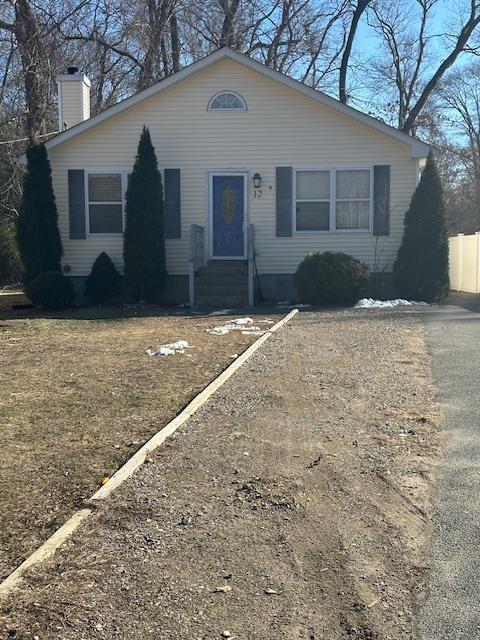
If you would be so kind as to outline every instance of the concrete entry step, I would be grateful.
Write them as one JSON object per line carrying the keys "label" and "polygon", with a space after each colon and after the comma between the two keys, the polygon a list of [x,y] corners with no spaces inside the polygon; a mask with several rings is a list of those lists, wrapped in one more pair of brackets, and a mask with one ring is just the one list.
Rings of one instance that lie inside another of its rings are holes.
{"label": "concrete entry step", "polygon": [[195,305],[207,307],[243,307],[248,305],[248,266],[247,261],[227,260],[212,260],[199,270],[195,280]]}

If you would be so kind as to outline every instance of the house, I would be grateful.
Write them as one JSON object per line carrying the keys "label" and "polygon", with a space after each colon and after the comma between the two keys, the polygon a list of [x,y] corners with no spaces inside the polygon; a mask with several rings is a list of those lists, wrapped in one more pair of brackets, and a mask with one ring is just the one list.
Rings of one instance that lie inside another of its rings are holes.
{"label": "house", "polygon": [[64,250],[63,271],[81,284],[99,253],[105,250],[121,270],[126,187],[143,124],[149,128],[163,176],[165,199],[166,248],[169,281],[166,299],[180,303],[189,299],[197,304],[236,305],[252,303],[255,289],[266,299],[294,298],[293,274],[306,253],[325,250],[342,251],[368,263],[373,272],[390,273],[402,238],[404,215],[419,178],[420,170],[430,146],[229,48],[222,48],[154,85],[90,118],[90,81],[75,68],[58,77],[60,133],[46,143],[51,165]]}

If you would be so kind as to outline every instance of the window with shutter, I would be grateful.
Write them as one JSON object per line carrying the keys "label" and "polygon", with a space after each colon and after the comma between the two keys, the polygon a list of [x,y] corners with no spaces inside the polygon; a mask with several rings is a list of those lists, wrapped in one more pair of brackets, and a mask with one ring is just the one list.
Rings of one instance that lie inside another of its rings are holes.
{"label": "window with shutter", "polygon": [[90,234],[119,234],[123,232],[123,198],[122,177],[122,173],[90,173],[88,176],[88,196],[89,230]]}
{"label": "window with shutter", "polygon": [[337,169],[299,169],[295,171],[294,183],[295,187],[295,232],[363,232],[370,231],[372,222],[372,168],[359,168]]}

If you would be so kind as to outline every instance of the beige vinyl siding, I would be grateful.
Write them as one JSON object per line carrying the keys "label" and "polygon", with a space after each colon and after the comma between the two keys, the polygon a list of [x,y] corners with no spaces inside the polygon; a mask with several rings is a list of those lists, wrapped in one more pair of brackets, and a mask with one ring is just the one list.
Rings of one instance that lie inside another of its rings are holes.
{"label": "beige vinyl siding", "polygon": [[62,121],[59,125],[63,131],[63,123],[66,122],[69,128],[90,117],[90,88],[84,84],[83,79],[73,76],[75,80],[64,80],[60,82],[61,86],[61,93]]}
{"label": "beige vinyl siding", "polygon": [[[121,268],[122,236],[90,236],[83,240],[68,240],[67,169],[83,169],[91,171],[131,170],[141,129],[144,124],[150,128],[160,167],[181,168],[182,239],[167,239],[167,265],[170,274],[188,274],[189,225],[196,223],[208,228],[208,172],[218,170],[249,170],[248,220],[255,225],[258,269],[261,274],[287,274],[293,272],[308,251],[340,250],[366,261],[373,267],[376,247],[378,269],[390,271],[402,236],[404,215],[417,181],[419,162],[411,158],[410,147],[309,98],[234,61],[224,59],[101,123],[50,151],[65,254],[63,263],[71,265],[71,276],[87,275],[97,254],[106,250]],[[346,232],[334,233],[309,232],[281,238],[275,236],[275,166],[310,167],[364,167],[376,164],[391,164],[391,234],[377,240],[371,234]],[[246,102],[248,111],[206,111],[210,98],[223,89],[230,89],[240,94]],[[256,171],[262,175],[262,198],[254,198],[251,177]]]}

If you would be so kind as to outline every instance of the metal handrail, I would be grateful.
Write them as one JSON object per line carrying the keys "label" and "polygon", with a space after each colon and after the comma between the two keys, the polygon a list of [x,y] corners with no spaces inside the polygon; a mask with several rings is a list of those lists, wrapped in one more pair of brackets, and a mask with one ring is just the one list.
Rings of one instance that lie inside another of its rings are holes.
{"label": "metal handrail", "polygon": [[197,270],[205,265],[205,239],[204,228],[200,225],[192,224],[190,230],[190,246],[189,269],[189,301],[190,307],[193,307],[195,303],[195,277]]}

